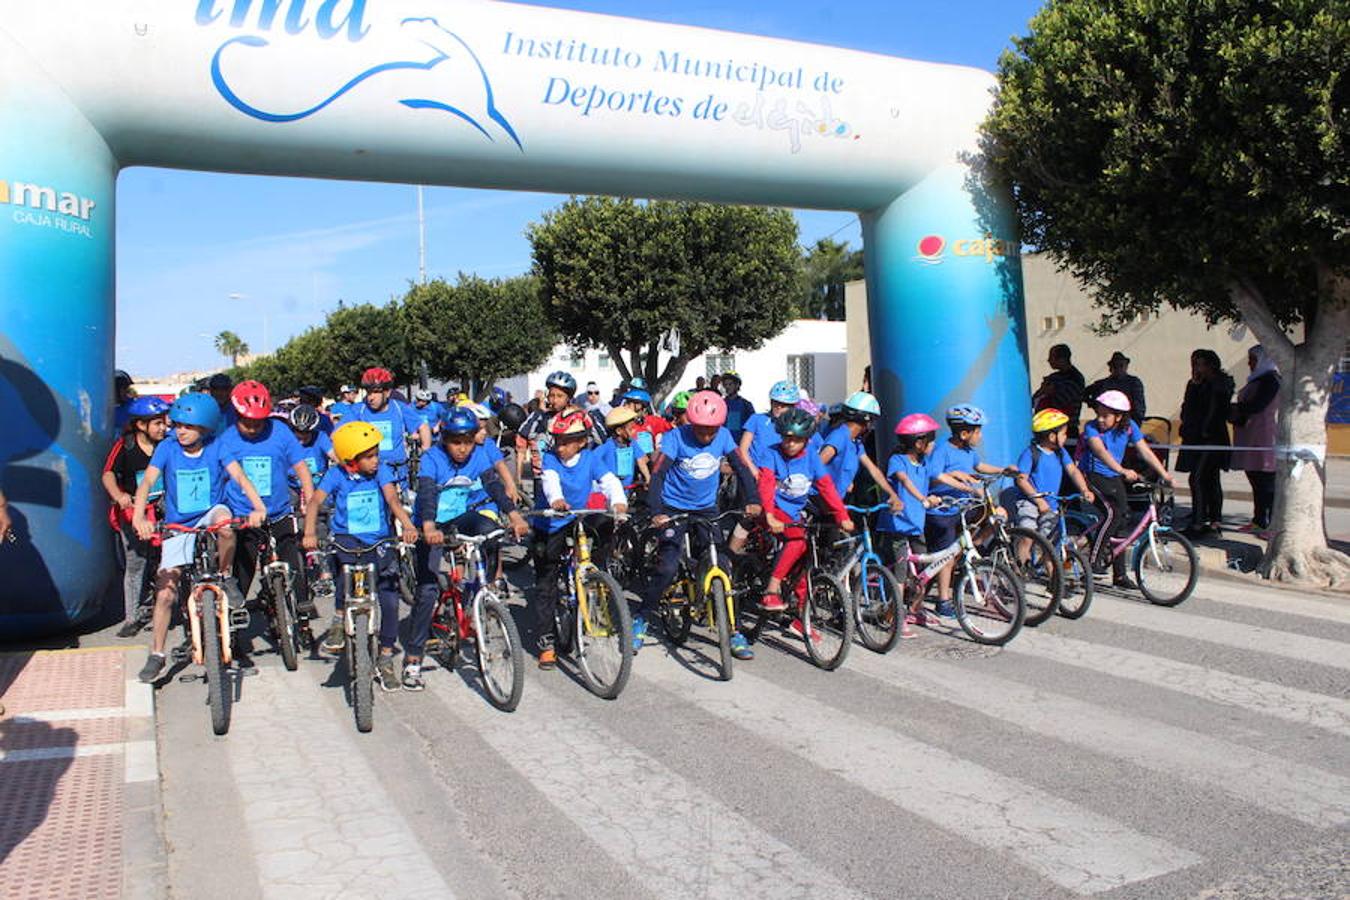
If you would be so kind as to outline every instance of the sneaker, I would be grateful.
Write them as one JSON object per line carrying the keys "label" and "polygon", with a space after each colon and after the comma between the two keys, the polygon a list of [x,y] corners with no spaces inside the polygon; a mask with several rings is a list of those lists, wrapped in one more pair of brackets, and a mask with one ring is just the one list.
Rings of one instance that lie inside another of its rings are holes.
{"label": "sneaker", "polygon": [[640,651],[644,644],[648,631],[648,625],[644,616],[638,615],[632,620],[633,650],[634,654]]}
{"label": "sneaker", "polygon": [[337,654],[345,648],[346,641],[345,627],[342,618],[334,617],[323,642],[322,648],[325,652]]}
{"label": "sneaker", "polygon": [[917,637],[917,633],[912,626],[909,621],[905,621],[902,625],[900,631],[900,639],[912,639]]}
{"label": "sneaker", "polygon": [[786,610],[787,606],[779,593],[766,593],[761,599],[759,604],[761,609],[766,612],[780,612]]}
{"label": "sneaker", "polygon": [[542,670],[551,670],[557,667],[557,657],[556,652],[553,647],[548,647],[540,650],[538,657],[538,668]]}
{"label": "sneaker", "polygon": [[411,691],[422,691],[425,686],[421,673],[421,663],[420,662],[405,662],[402,675],[402,686],[404,690]]}
{"label": "sneaker", "polygon": [[[788,630],[797,637],[804,639],[804,626],[802,620],[797,618],[790,623]],[[821,638],[820,632],[812,626],[811,631],[811,641],[814,643],[819,643]]]}
{"label": "sneaker", "polygon": [[1126,575],[1122,575],[1113,579],[1113,586],[1120,589],[1129,590],[1137,589],[1137,586],[1133,580]]}
{"label": "sneaker", "polygon": [[401,690],[402,685],[395,665],[393,653],[381,653],[376,664],[376,680],[382,691],[393,692]]}
{"label": "sneaker", "polygon": [[319,614],[312,596],[307,595],[297,598],[296,611],[303,622],[317,618]]}
{"label": "sneaker", "polygon": [[166,665],[166,658],[164,654],[150,653],[138,676],[141,683],[153,684],[159,677]]}
{"label": "sneaker", "polygon": [[957,612],[953,603],[948,600],[939,600],[935,608],[936,615],[942,618],[946,618],[953,619],[957,617]]}
{"label": "sneaker", "polygon": [[749,660],[753,659],[755,655],[746,638],[739,632],[735,632],[730,639],[730,647],[733,657],[739,660]]}
{"label": "sneaker", "polygon": [[130,638],[139,634],[145,625],[138,617],[134,617],[127,620],[123,625],[116,633],[117,638]]}

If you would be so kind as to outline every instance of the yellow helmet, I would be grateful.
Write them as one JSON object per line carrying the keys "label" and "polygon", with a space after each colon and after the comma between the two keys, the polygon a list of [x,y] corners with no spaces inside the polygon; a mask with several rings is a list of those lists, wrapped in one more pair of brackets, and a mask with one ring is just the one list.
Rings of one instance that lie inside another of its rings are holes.
{"label": "yellow helmet", "polygon": [[1056,409],[1049,408],[1038,411],[1033,417],[1032,424],[1033,433],[1038,434],[1054,431],[1068,424],[1069,418],[1065,413]]}
{"label": "yellow helmet", "polygon": [[352,421],[342,425],[334,431],[331,438],[335,455],[345,464],[349,464],[357,457],[373,448],[378,447],[383,437],[380,431],[370,423],[362,421]]}
{"label": "yellow helmet", "polygon": [[637,414],[632,408],[625,404],[613,408],[606,416],[605,421],[606,427],[612,429],[616,428],[633,421],[637,418]]}

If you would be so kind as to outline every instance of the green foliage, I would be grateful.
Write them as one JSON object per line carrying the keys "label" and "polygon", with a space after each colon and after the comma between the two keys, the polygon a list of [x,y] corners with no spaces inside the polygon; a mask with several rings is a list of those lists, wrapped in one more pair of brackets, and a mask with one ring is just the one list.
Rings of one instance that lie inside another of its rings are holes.
{"label": "green foliage", "polygon": [[862,279],[864,272],[863,254],[861,250],[851,250],[848,243],[824,238],[807,250],[803,260],[803,289],[797,313],[801,318],[825,319],[839,321],[845,318],[845,286],[848,282]]}
{"label": "green foliage", "polygon": [[232,372],[235,379],[254,378],[268,385],[274,393],[285,394],[305,385],[318,385],[333,395],[343,382],[355,382],[366,368],[380,366],[391,369],[400,383],[411,384],[415,371],[396,303],[385,306],[363,305],[340,306],[328,315],[325,325],[312,328],[292,339],[272,354],[258,358]]}
{"label": "green foliage", "polygon": [[[623,376],[644,375],[661,396],[677,382],[689,360],[709,349],[753,349],[780,332],[789,323],[801,282],[796,220],[784,210],[691,203],[590,197],[571,199],[529,228],[535,268],[547,308],[565,340],[577,347],[606,347]],[[658,370],[661,350],[671,352],[664,367]]]}
{"label": "green foliage", "polygon": [[547,318],[535,279],[527,277],[491,281],[462,273],[454,286],[440,279],[410,288],[399,313],[412,358],[426,361],[430,375],[443,380],[474,379],[485,385],[536,368],[546,359],[559,337]]}
{"label": "green foliage", "polygon": [[1259,298],[1279,326],[1314,319],[1350,272],[1350,170],[1345,127],[1350,118],[1350,2],[1339,0],[1051,0],[1031,22],[1031,32],[1000,60],[998,99],[984,127],[984,150],[995,176],[1011,186],[1024,241],[1049,253],[1094,288],[1116,322],[1165,302],[1197,311],[1213,321],[1237,318],[1234,291]]}

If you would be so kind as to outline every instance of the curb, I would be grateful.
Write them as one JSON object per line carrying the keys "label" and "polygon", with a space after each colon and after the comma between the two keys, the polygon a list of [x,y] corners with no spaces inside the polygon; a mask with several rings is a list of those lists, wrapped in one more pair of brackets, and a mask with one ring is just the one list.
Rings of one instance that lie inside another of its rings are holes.
{"label": "curb", "polygon": [[[1200,572],[1204,577],[1237,585],[1243,585],[1307,595],[1321,596],[1350,603],[1350,594],[1328,588],[1281,582],[1264,579],[1254,571],[1263,555],[1255,545],[1244,545],[1250,552],[1231,553],[1222,547],[1195,545]],[[1251,565],[1252,569],[1233,569],[1229,563],[1234,560]]]}
{"label": "curb", "polygon": [[126,753],[122,845],[122,895],[129,900],[157,900],[168,897],[167,849],[161,826],[163,820],[157,738],[156,700],[153,686],[132,677],[126,680],[126,706],[129,722],[128,747],[146,748],[142,753]]}

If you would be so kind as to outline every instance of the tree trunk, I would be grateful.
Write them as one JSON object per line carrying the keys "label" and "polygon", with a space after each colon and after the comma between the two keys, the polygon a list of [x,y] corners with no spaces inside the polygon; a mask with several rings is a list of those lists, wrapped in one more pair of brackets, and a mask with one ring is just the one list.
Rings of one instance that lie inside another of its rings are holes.
{"label": "tree trunk", "polygon": [[1350,586],[1350,557],[1328,547],[1324,510],[1326,479],[1326,418],[1334,369],[1343,351],[1350,324],[1350,307],[1343,302],[1324,305],[1302,343],[1294,344],[1274,321],[1255,289],[1236,288],[1233,295],[1243,317],[1281,369],[1280,412],[1277,434],[1276,473],[1276,497],[1271,526],[1272,536],[1260,569],[1262,576],[1274,580],[1343,588]]}

